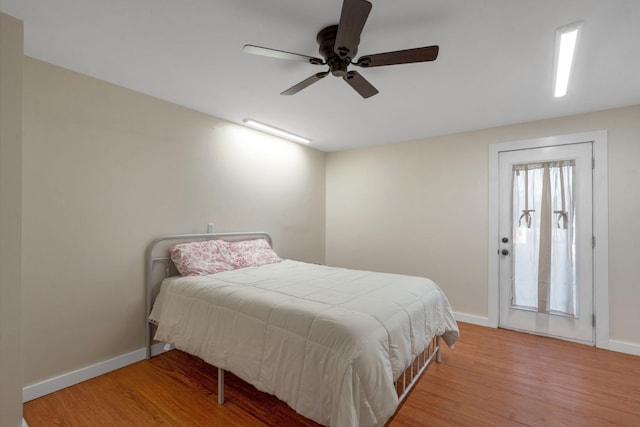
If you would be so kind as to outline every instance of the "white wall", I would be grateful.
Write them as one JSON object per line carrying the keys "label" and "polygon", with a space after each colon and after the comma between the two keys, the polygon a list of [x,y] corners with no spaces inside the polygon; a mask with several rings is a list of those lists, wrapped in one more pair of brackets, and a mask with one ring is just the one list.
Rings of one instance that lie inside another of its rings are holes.
{"label": "white wall", "polygon": [[21,425],[22,417],[22,373],[21,268],[21,245],[22,127],[22,69],[23,47],[23,26],[22,22],[0,12],[0,237],[0,427],[13,427]]}
{"label": "white wall", "polygon": [[206,223],[215,222],[217,231],[267,231],[273,235],[275,248],[281,256],[313,262],[324,262],[325,186],[325,153],[273,137],[33,59],[25,58],[24,81],[24,188],[23,192],[24,332],[24,385],[31,385],[144,347],[144,251],[149,242],[160,235],[206,231]]}
{"label": "white wall", "polygon": [[554,119],[343,152],[331,153],[327,156],[327,212],[326,263],[348,267],[424,275],[433,279],[445,290],[455,311],[485,319],[488,314],[487,258],[488,190],[488,144],[604,129],[608,130],[609,166],[609,251],[610,339],[640,345],[640,311],[637,307],[640,295],[637,267],[640,262],[640,247],[637,243],[640,227],[637,215],[640,208],[640,105],[624,108]]}

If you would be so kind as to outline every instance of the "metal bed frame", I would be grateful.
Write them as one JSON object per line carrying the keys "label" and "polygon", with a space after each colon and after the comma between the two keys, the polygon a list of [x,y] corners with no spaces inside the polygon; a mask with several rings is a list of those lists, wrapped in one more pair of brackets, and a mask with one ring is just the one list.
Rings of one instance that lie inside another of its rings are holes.
{"label": "metal bed frame", "polygon": [[[145,286],[146,290],[145,323],[146,359],[150,359],[152,355],[152,329],[155,325],[149,319],[154,298],[157,294],[161,280],[172,275],[178,275],[167,252],[170,246],[182,242],[200,241],[222,239],[234,241],[255,238],[263,238],[267,240],[270,246],[273,246],[271,236],[265,232],[257,232],[239,232],[167,235],[153,240],[148,246],[146,252],[146,263]],[[416,356],[409,366],[399,377],[395,382],[395,386],[400,405],[407,396],[422,374],[433,360],[439,363],[441,362],[441,337],[435,336],[424,350]],[[218,366],[218,404],[224,403],[224,369]],[[159,264],[164,265],[163,275],[159,281],[154,280],[154,267]],[[156,255],[160,250],[161,256]]]}
{"label": "metal bed frame", "polygon": [[426,369],[435,358],[436,363],[441,363],[441,338],[437,336],[432,339],[424,350],[416,356],[410,365],[400,376],[395,382],[396,390],[400,403],[405,399],[413,387]]}

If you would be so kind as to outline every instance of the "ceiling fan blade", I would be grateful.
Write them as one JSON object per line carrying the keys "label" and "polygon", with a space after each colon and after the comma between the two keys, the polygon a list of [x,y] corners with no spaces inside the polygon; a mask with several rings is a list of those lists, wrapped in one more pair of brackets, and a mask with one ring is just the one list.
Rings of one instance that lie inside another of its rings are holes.
{"label": "ceiling fan blade", "polygon": [[365,0],[344,0],[334,46],[334,50],[341,58],[348,57],[355,57],[360,40],[360,36],[364,27],[372,6],[370,2]]}
{"label": "ceiling fan blade", "polygon": [[431,46],[402,50],[363,56],[354,64],[362,67],[375,67],[379,66],[401,64],[432,61],[437,58],[439,50],[439,46],[435,45]]}
{"label": "ceiling fan blade", "polygon": [[324,72],[317,73],[302,81],[288,89],[282,92],[281,95],[291,95],[295,94],[305,88],[327,76],[329,73],[328,71]]}
{"label": "ceiling fan blade", "polygon": [[320,65],[325,63],[322,59],[305,55],[294,53],[268,48],[252,45],[245,45],[242,50],[246,53],[271,57],[279,59],[302,62],[310,63],[316,65]]}
{"label": "ceiling fan blade", "polygon": [[361,75],[355,71],[350,71],[342,78],[365,99],[377,94],[378,90],[372,85]]}

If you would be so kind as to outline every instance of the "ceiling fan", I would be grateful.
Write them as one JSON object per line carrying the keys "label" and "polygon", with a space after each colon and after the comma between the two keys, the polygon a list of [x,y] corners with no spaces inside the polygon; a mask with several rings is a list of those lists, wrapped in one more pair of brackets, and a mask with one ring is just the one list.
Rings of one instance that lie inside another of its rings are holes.
{"label": "ceiling fan", "polygon": [[335,76],[341,77],[364,98],[368,98],[378,93],[378,90],[356,71],[348,69],[349,65],[365,68],[399,64],[433,61],[437,58],[440,48],[436,45],[361,56],[354,62],[358,49],[361,34],[373,4],[366,0],[344,0],[339,23],[322,29],[317,35],[320,53],[324,59],[275,49],[251,45],[244,45],[243,52],[293,61],[305,62],[315,65],[328,65],[330,70],[317,73],[282,92],[281,95],[292,95],[298,92],[325,77],[330,73]]}

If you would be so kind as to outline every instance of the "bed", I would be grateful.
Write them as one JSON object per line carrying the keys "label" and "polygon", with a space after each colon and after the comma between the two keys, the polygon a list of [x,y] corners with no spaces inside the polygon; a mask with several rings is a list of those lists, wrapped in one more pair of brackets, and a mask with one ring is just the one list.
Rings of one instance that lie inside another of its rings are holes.
{"label": "bed", "polygon": [[[434,358],[439,361],[441,339],[452,348],[460,335],[446,296],[436,284],[427,278],[337,268],[279,258],[271,248],[271,239],[267,233],[223,233],[167,236],[153,241],[147,252],[147,357],[151,356],[152,326],[155,330],[155,340],[170,344],[217,367],[219,371],[219,403],[223,401],[223,372],[229,371],[258,389],[276,396],[302,415],[323,425],[338,426],[384,426],[422,372]],[[193,269],[195,259],[212,247],[216,254],[207,260],[205,271]],[[163,266],[160,285],[153,279],[157,264]]]}

